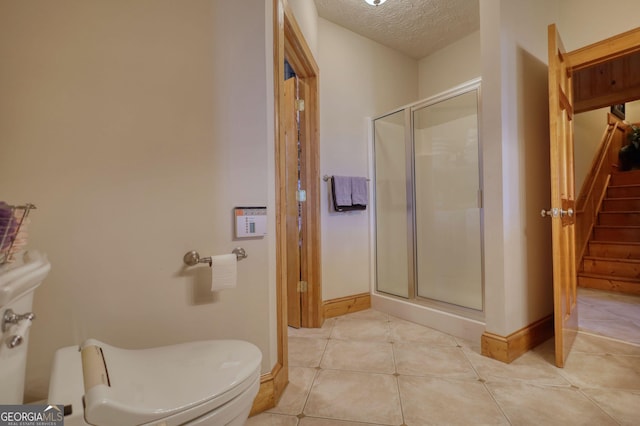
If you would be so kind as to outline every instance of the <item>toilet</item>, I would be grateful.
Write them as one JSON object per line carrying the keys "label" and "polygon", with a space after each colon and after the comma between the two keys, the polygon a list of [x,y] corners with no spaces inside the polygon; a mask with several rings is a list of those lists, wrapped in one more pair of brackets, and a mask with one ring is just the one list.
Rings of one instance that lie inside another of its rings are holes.
{"label": "toilet", "polygon": [[[122,349],[94,339],[89,339],[79,346],[64,347],[55,352],[47,402],[52,405],[64,405],[64,426],[191,425],[214,426],[241,426],[245,424],[259,388],[262,354],[256,346],[248,342],[236,340],[206,340],[146,349]],[[24,313],[32,308],[33,293],[48,273],[50,266],[45,256],[37,252],[27,253],[13,265],[0,267],[0,317],[9,309]],[[21,404],[24,385],[29,319],[27,324],[19,316],[0,337],[0,361],[0,404]],[[20,345],[10,349],[5,343],[17,333],[22,335]]]}
{"label": "toilet", "polygon": [[65,426],[186,425],[228,426],[244,425],[259,387],[261,352],[253,345],[247,342],[235,340],[218,340],[200,341],[147,349],[131,350],[118,348],[90,338],[83,345],[59,349],[55,354],[49,390],[48,404],[65,405]]}

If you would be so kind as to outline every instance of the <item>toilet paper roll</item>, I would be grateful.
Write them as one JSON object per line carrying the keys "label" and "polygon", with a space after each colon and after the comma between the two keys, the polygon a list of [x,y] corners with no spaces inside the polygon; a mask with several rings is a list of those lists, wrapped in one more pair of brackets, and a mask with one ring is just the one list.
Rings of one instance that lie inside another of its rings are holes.
{"label": "toilet paper roll", "polygon": [[212,283],[211,286],[211,291],[218,291],[236,287],[237,277],[237,258],[236,254],[224,254],[226,255],[211,256]]}
{"label": "toilet paper roll", "polygon": [[83,346],[81,350],[81,358],[83,374],[84,389],[86,393],[95,386],[100,385],[110,386],[110,383],[102,350],[99,346],[93,345]]}

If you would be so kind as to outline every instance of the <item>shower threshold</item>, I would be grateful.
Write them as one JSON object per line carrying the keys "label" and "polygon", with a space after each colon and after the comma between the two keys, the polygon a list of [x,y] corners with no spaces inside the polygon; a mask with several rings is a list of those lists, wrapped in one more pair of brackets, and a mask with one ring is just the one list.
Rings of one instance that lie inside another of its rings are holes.
{"label": "shower threshold", "polygon": [[[414,299],[406,299],[374,291],[371,295],[371,302],[372,308],[407,321],[413,322],[475,343],[480,344],[481,337],[485,330],[485,323],[480,312],[468,312],[469,310],[462,308],[460,314],[451,311],[457,307],[450,307],[448,312],[426,300]],[[470,319],[471,315],[479,317]]]}

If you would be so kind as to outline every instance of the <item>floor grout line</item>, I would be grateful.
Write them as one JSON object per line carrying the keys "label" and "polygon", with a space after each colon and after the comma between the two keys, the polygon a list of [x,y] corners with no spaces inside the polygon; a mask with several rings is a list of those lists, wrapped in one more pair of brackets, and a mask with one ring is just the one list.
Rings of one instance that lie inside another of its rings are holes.
{"label": "floor grout line", "polygon": [[[278,416],[270,426],[332,424],[340,419],[351,425],[340,413],[335,416],[317,416],[322,412],[326,414],[332,411],[318,411],[318,405],[333,385],[338,387],[342,377],[341,372],[358,374],[349,376],[352,381],[343,383],[367,383],[367,377],[380,376],[393,376],[393,379],[375,379],[372,383],[385,383],[388,395],[396,395],[398,402],[382,405],[390,407],[398,403],[401,417],[396,418],[406,424],[408,411],[414,420],[422,402],[415,401],[416,395],[401,395],[401,381],[406,380],[405,389],[435,390],[442,386],[446,389],[464,389],[464,382],[479,381],[483,387],[473,387],[470,395],[481,395],[485,393],[493,401],[492,416],[513,425],[535,424],[534,419],[530,422],[523,419],[520,407],[514,403],[527,404],[527,398],[515,401],[508,398],[511,391],[525,396],[529,391],[536,395],[559,395],[575,395],[567,398],[585,407],[592,406],[586,410],[602,423],[627,424],[631,423],[640,424],[640,413],[629,411],[640,405],[640,386],[633,385],[633,376],[623,377],[624,369],[640,377],[640,372],[633,368],[633,362],[640,354],[633,349],[640,346],[583,331],[578,334],[581,344],[572,353],[575,359],[563,369],[548,369],[545,365],[554,365],[549,356],[550,347],[546,346],[530,354],[519,367],[514,368],[488,358],[479,358],[479,348],[476,343],[452,337],[453,345],[444,344],[437,331],[408,322],[399,322],[396,326],[388,314],[384,318],[373,310],[356,317],[336,318],[327,330],[318,335],[318,329],[313,330],[314,336],[305,336],[303,331],[296,331],[291,337],[302,337],[295,341],[295,351],[300,361],[317,359],[317,366],[295,365],[297,360],[291,360],[290,367],[311,368],[315,370],[303,395],[298,394],[298,404],[303,400],[300,411],[297,415],[281,413],[269,413]],[[455,352],[462,352],[462,357],[452,365],[456,371],[448,371],[441,367],[420,369],[411,374],[407,367],[412,364],[419,365],[421,359],[409,358],[402,362],[411,362],[403,367],[404,374],[399,373],[399,357],[415,357],[432,352],[436,356],[427,358],[424,362],[432,362],[436,359],[458,358]],[[375,351],[376,356],[366,361],[361,371],[354,368],[361,366],[355,357],[368,356],[373,349],[362,349],[355,345],[331,346],[333,342],[370,342],[384,345],[367,345],[366,348],[390,348],[390,352],[383,356]],[[596,371],[582,376],[582,363],[596,362],[589,355],[602,356],[603,364],[610,358],[616,375],[600,378],[607,370],[605,363]],[[373,425],[370,420],[378,417],[365,413],[348,411],[349,402],[345,399],[340,412],[351,418],[370,419],[359,423]],[[366,384],[344,394],[362,398],[366,396],[367,388]],[[545,409],[529,406],[529,410],[542,416],[547,415]],[[432,339],[440,344],[430,342],[424,352],[417,347],[425,343],[425,339]],[[321,385],[322,391],[318,386],[323,371],[332,372]],[[377,360],[388,364],[379,371],[375,371]],[[261,425],[258,414],[255,422],[249,421],[247,426]],[[311,416],[305,414],[313,397],[313,406]],[[611,404],[610,398],[628,398],[619,402]],[[455,398],[465,402],[465,395],[459,392]],[[306,339],[323,340],[323,344],[307,342]],[[606,341],[612,345],[625,345],[608,350]],[[465,415],[460,413],[461,407],[452,408],[457,412],[450,415]],[[613,397],[600,391],[616,391]],[[440,418],[446,418],[447,412],[439,412]],[[578,393],[563,393],[572,388]],[[307,351],[318,351],[319,357]],[[341,393],[346,391],[339,388],[334,388]],[[384,333],[387,339],[379,340]],[[432,403],[427,396],[425,403]],[[536,374],[536,368],[544,368]],[[341,354],[342,349],[351,351]],[[615,381],[619,375],[622,381]],[[382,321],[385,328],[380,327]],[[327,358],[331,352],[331,360]]]}

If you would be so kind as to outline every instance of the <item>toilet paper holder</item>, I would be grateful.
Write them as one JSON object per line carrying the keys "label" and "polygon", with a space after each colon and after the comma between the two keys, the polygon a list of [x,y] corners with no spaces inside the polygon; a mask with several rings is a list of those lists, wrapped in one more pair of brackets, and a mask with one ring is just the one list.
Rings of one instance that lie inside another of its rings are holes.
{"label": "toilet paper holder", "polygon": [[[197,251],[193,250],[186,253],[183,258],[184,263],[188,266],[192,266],[196,265],[200,263],[208,263],[211,267],[212,261],[211,257],[201,257]],[[232,254],[236,254],[237,260],[239,261],[248,257],[244,248],[240,247],[237,247],[232,250]]]}

